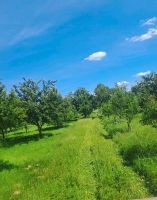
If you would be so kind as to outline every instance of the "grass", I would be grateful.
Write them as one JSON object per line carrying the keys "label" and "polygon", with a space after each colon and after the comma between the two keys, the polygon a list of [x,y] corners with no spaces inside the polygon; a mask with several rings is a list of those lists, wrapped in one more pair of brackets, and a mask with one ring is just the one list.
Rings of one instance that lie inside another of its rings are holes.
{"label": "grass", "polygon": [[[67,127],[55,130],[47,127],[44,131],[44,137],[40,140],[35,136],[36,130],[32,126],[29,133],[26,137],[22,130],[18,130],[21,132],[20,136],[10,135],[7,142],[1,144],[0,151],[0,199],[5,200],[43,200],[47,199],[62,200],[66,199],[83,200],[126,200],[140,198],[149,196],[149,193],[142,178],[129,166],[125,166],[121,157],[118,152],[117,145],[111,140],[103,139],[102,134],[104,131],[101,125],[97,119],[84,119],[72,123]],[[118,144],[118,138],[114,140]],[[123,147],[119,143],[119,147]]]}
{"label": "grass", "polygon": [[113,141],[118,145],[119,150],[125,161],[126,165],[130,166],[143,178],[144,178],[146,184],[149,189],[150,193],[155,196],[157,195],[157,129],[153,128],[150,126],[142,126],[139,122],[140,118],[138,115],[134,120],[132,124],[133,128],[131,133],[122,134],[118,134],[113,137]]}

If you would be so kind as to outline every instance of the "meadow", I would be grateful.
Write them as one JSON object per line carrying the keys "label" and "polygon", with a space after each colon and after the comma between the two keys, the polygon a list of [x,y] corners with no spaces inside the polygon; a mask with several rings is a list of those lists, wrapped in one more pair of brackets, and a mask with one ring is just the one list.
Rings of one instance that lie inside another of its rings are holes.
{"label": "meadow", "polygon": [[43,136],[40,140],[37,133],[36,127],[30,126],[27,136],[22,128],[13,133],[8,135],[7,141],[1,141],[0,152],[0,200],[6,200],[10,199],[15,200],[46,200],[50,199],[59,200],[69,199],[80,200],[125,200],[149,197],[157,195],[157,159],[156,155],[157,151],[157,138],[156,129],[149,126],[144,126],[139,123],[139,116],[132,121],[132,132],[128,133],[120,133],[116,134],[111,138],[106,137],[108,134],[102,125],[99,119],[83,119],[69,123],[65,128],[43,127]]}

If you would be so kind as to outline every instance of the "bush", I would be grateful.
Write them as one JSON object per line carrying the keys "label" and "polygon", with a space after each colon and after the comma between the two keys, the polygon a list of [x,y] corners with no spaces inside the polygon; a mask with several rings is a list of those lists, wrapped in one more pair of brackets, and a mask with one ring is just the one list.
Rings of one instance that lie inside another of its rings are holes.
{"label": "bush", "polygon": [[106,118],[108,117],[104,118],[103,118],[102,122],[105,130],[106,130],[107,134],[110,138],[114,137],[112,136],[120,133],[124,133],[127,132],[127,128],[125,123],[122,123],[123,121],[119,119],[116,119],[113,117]]}

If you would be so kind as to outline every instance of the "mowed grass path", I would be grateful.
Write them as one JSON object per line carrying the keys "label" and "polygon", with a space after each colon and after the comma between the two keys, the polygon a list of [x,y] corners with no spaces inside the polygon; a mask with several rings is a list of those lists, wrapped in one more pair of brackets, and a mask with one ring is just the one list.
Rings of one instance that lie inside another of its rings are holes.
{"label": "mowed grass path", "polygon": [[140,178],[132,169],[123,165],[123,162],[117,151],[116,146],[111,140],[106,140],[102,135],[103,130],[98,120],[96,119],[85,119],[72,123],[69,127],[57,130],[50,131],[54,135],[51,137],[46,137],[40,140],[29,142],[26,144],[19,144],[9,147],[0,147],[0,164],[1,168],[0,173],[0,199],[3,200],[15,199],[22,200],[70,200],[68,199],[77,200],[126,200],[140,198],[148,196],[148,193],[143,181]]}

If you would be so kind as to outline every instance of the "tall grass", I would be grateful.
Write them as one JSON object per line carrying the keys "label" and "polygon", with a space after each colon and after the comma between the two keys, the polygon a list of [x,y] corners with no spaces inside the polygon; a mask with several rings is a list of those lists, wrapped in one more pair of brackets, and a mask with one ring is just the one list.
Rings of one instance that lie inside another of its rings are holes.
{"label": "tall grass", "polygon": [[129,165],[145,179],[145,182],[150,191],[153,195],[157,195],[157,129],[153,128],[150,126],[143,126],[139,123],[140,117],[141,116],[137,116],[134,120],[132,124],[133,129],[131,133],[122,134],[116,135],[113,137],[113,141],[117,143],[121,154],[123,157],[127,165]]}
{"label": "tall grass", "polygon": [[104,139],[100,133],[104,131],[97,119],[87,119],[78,121],[63,129],[53,130],[47,128],[44,132],[45,136],[40,140],[34,137],[35,130],[32,128],[28,139],[24,138],[23,139],[24,133],[21,134],[22,139],[18,138],[17,143],[14,135],[10,135],[11,139],[9,145],[5,144],[0,147],[0,199],[5,200],[11,199],[22,200],[42,200],[49,199],[62,200],[66,199],[83,200],[109,200],[113,199],[126,200],[148,196],[149,195],[143,180],[129,167],[123,165],[123,160],[118,154],[116,145],[110,140]]}

